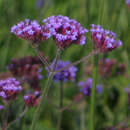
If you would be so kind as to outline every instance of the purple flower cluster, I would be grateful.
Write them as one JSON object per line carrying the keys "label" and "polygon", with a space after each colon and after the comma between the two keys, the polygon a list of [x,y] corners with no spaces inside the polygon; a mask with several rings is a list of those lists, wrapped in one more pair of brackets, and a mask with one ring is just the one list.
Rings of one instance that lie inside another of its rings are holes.
{"label": "purple flower cluster", "polygon": [[[71,81],[75,80],[77,69],[75,66],[72,66],[66,69],[56,73],[54,76],[54,80],[57,81],[65,81],[63,82],[71,80],[73,80]],[[59,60],[56,67],[56,71],[57,71],[69,65],[70,64],[72,64],[68,61],[63,61]],[[55,61],[53,61],[50,67],[53,68],[54,66]]]}
{"label": "purple flower cluster", "polygon": [[126,69],[126,67],[124,63],[120,63],[119,65],[115,59],[110,60],[112,59],[107,58],[105,59],[101,59],[99,62],[99,74],[102,78],[107,77],[109,77],[113,75],[123,75],[125,73]]}
{"label": "purple flower cluster", "polygon": [[22,88],[20,85],[20,82],[18,81],[14,78],[7,78],[9,79],[1,80],[0,81],[0,97],[2,97],[4,99],[8,100],[15,99],[17,95],[21,92]]}
{"label": "purple flower cluster", "polygon": [[29,107],[38,106],[39,103],[41,98],[40,93],[39,91],[35,91],[34,93],[30,93],[24,96],[24,100],[27,106]]}
{"label": "purple flower cluster", "polygon": [[125,87],[125,91],[128,95],[128,103],[129,107],[128,105],[129,109],[130,109],[130,83],[126,89]]}
{"label": "purple flower cluster", "polygon": [[111,31],[103,29],[100,25],[96,25],[92,24],[91,27],[90,31],[91,31],[92,38],[94,45],[95,49],[99,49],[100,51],[100,52],[104,53],[102,52],[107,52],[112,51],[112,50],[117,48],[122,45],[122,42],[120,40],[116,40],[116,34]]}
{"label": "purple flower cluster", "polygon": [[58,15],[59,16],[54,16],[48,17],[48,18],[43,20],[43,24],[44,22],[47,29],[48,28],[51,34],[56,41],[57,45],[62,49],[67,48],[69,46],[74,43],[74,44],[78,44],[83,45],[85,44],[86,37],[83,35],[88,32],[88,30],[84,28],[76,21],[72,19],[70,19],[66,16]]}
{"label": "purple flower cluster", "polygon": [[101,59],[99,62],[99,73],[101,77],[108,77],[112,75],[113,71],[114,67],[115,69],[116,60],[112,59],[114,60],[111,60],[108,58],[104,59]]}
{"label": "purple flower cluster", "polygon": [[126,0],[126,3],[129,7],[130,5],[130,0]]}
{"label": "purple flower cluster", "polygon": [[36,0],[36,1],[35,5],[37,9],[41,9],[43,7],[46,0]]}
{"label": "purple flower cluster", "polygon": [[4,109],[4,106],[2,105],[0,105],[0,110]]}
{"label": "purple flower cluster", "polygon": [[130,93],[130,85],[129,83],[128,87],[125,88],[125,91],[128,93]]}
{"label": "purple flower cluster", "polygon": [[[92,78],[89,78],[85,81],[79,82],[78,86],[80,87],[80,90],[84,95],[91,96],[92,82],[93,82]],[[97,93],[102,93],[102,86],[101,85],[97,85],[96,88]]]}
{"label": "purple flower cluster", "polygon": [[13,59],[11,60],[11,64],[8,65],[8,68],[14,76],[18,76],[19,77],[23,80],[28,82],[31,87],[32,88],[38,90],[40,90],[40,80],[44,77],[41,74],[42,69],[41,68],[41,62],[39,58],[35,56],[28,56],[21,58],[17,59]]}
{"label": "purple flower cluster", "polygon": [[70,19],[66,16],[58,15],[59,16],[54,16],[48,17],[48,18],[43,20],[44,25],[41,26],[38,22],[34,20],[32,21],[28,19],[27,19],[24,21],[19,22],[16,26],[15,24],[11,29],[11,32],[18,36],[19,38],[23,38],[30,41],[34,43],[39,43],[45,40],[46,40],[52,36],[56,42],[59,48],[60,47],[62,49],[66,48],[72,44],[78,44],[82,45],[85,44],[86,38],[84,35],[88,30],[84,28],[76,21],[72,19]]}
{"label": "purple flower cluster", "polygon": [[32,21],[28,19],[27,19],[24,21],[19,22],[16,26],[15,24],[11,29],[11,32],[18,36],[19,38],[23,38],[27,40],[32,41],[34,43],[39,43],[49,38],[51,37],[49,36],[51,36],[49,31],[48,28],[44,27],[46,26],[41,26],[38,22],[34,20],[35,21]]}

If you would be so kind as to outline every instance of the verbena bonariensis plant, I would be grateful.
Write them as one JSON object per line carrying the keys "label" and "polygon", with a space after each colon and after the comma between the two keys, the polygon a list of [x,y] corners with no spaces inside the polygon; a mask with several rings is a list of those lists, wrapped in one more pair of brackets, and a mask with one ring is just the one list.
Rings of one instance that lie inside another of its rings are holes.
{"label": "verbena bonariensis plant", "polygon": [[[84,95],[88,96],[91,96],[92,86],[92,81],[93,83],[92,79],[93,80],[92,78],[88,78],[86,81],[82,81],[78,83],[79,88],[80,86],[80,90]],[[96,92],[98,93],[102,93],[103,89],[102,91],[102,86],[101,85],[97,85],[96,88]]]}
{"label": "verbena bonariensis plant", "polygon": [[[104,58],[102,59],[100,59],[98,65],[98,74],[99,74],[101,78],[107,78],[112,76],[116,76],[125,74],[126,70],[126,65],[123,63],[118,63],[116,59]],[[91,76],[93,68],[93,64],[91,63],[90,65],[90,63],[87,65],[85,65],[85,73],[87,76]]]}
{"label": "verbena bonariensis plant", "polygon": [[130,0],[125,0],[127,5],[130,7]]}
{"label": "verbena bonariensis plant", "polygon": [[115,59],[111,59],[107,58],[105,59],[101,59],[99,62],[99,74],[102,78],[114,76],[113,75],[119,76],[117,75],[123,75],[125,73],[126,69],[126,68],[125,64],[121,63],[117,63],[117,60]]}
{"label": "verbena bonariensis plant", "polygon": [[17,59],[11,59],[11,63],[9,64],[7,68],[8,68],[8,69],[12,74],[14,77],[18,77],[22,82],[27,82],[31,88],[35,90],[39,90],[41,89],[40,82],[40,80],[44,77],[41,74],[42,69],[41,66],[42,68],[42,63],[38,57],[34,56],[29,56],[25,57]]}
{"label": "verbena bonariensis plant", "polygon": [[1,80],[0,81],[0,97],[2,98],[3,104],[1,107],[1,109],[5,109],[4,113],[3,114],[2,130],[6,130],[9,126],[7,125],[9,125],[8,120],[9,106],[20,93],[22,90],[22,88],[19,81],[14,78],[7,78],[9,79]]}
{"label": "verbena bonariensis plant", "polygon": [[[11,28],[11,32],[20,38],[22,38],[28,40],[30,45],[32,45],[32,47],[36,53],[39,57],[41,61],[45,66],[45,67],[49,73],[48,78],[48,79],[44,88],[42,87],[41,91],[39,92],[40,91],[31,92],[31,91],[24,96],[24,100],[26,104],[28,107],[33,106],[37,106],[36,112],[35,112],[30,130],[35,130],[36,123],[39,117],[40,112],[42,104],[48,95],[49,89],[50,86],[53,80],[59,81],[61,82],[60,91],[59,109],[58,130],[62,129],[61,128],[62,113],[60,110],[62,109],[63,105],[63,82],[70,80],[74,80],[75,78],[77,69],[74,66],[86,60],[90,57],[98,54],[99,53],[103,53],[111,51],[119,47],[122,43],[121,41],[116,39],[116,34],[110,31],[103,29],[100,25],[96,25],[92,24],[90,31],[92,38],[93,44],[94,44],[94,48],[91,53],[87,56],[84,57],[73,63],[69,62],[60,61],[60,56],[64,49],[66,49],[72,45],[72,44],[83,45],[86,43],[86,38],[85,34],[89,32],[89,30],[88,30],[81,26],[81,24],[75,20],[71,19],[66,16],[58,15],[59,16],[55,16],[47,17],[49,18],[43,20],[43,25],[41,25],[36,21],[34,20],[32,21],[28,19],[19,23]],[[42,56],[38,49],[40,43],[52,37],[53,38],[56,44],[57,51],[56,56],[51,65],[43,54]],[[90,85],[92,89],[91,90],[91,115],[90,130],[94,130],[94,108],[95,100],[96,82],[96,78],[94,74],[93,81],[93,86],[92,84]],[[81,91],[82,89],[86,94],[86,90],[88,90],[89,86],[86,87],[82,87]],[[2,130],[7,130],[8,126]],[[96,63],[95,66],[97,63],[97,59],[95,59]],[[93,71],[96,71],[95,67]],[[87,89],[85,90],[83,88]],[[6,107],[5,105],[4,108]]]}
{"label": "verbena bonariensis plant", "polygon": [[[60,91],[59,106],[59,112],[58,121],[58,125],[57,129],[59,130],[61,129],[62,121],[62,113],[64,109],[63,101],[64,99],[64,83],[68,81],[74,81],[76,77],[77,68],[74,66],[68,67],[70,68],[65,68],[67,66],[71,64],[71,62],[67,61],[58,60],[57,63],[55,70],[56,71],[60,70],[62,71],[58,71],[60,72],[55,73],[53,77],[54,81],[59,82],[60,82]],[[50,68],[53,68],[54,67],[55,59],[50,66]],[[64,68],[66,69],[62,70],[60,69]]]}

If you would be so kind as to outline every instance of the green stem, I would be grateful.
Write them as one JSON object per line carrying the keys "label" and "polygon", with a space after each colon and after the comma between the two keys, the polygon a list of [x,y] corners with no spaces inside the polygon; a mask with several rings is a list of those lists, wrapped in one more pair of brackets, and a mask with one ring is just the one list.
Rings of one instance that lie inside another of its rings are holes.
{"label": "green stem", "polygon": [[79,129],[83,130],[87,129],[85,127],[85,104],[83,104],[81,111],[81,123],[80,127],[82,127]]}
{"label": "green stem", "polygon": [[47,96],[48,96],[48,92],[52,82],[54,74],[55,74],[55,70],[57,63],[57,62],[60,57],[60,52],[61,52],[59,48],[57,51],[56,57],[55,60],[56,58],[55,63],[53,69],[49,74],[49,75],[45,88],[43,90],[42,97],[40,103],[35,112],[32,123],[30,129],[31,130],[35,130],[36,126],[36,123],[39,118],[42,106],[42,104]]}
{"label": "green stem", "polygon": [[9,123],[8,124],[7,128],[8,128],[12,125],[14,124],[22,118],[28,110],[27,106],[24,111],[14,120]]}
{"label": "green stem", "polygon": [[7,129],[8,123],[8,117],[9,109],[9,105],[10,103],[5,101],[5,112],[3,114],[3,119],[2,130],[7,130],[8,128]]}
{"label": "green stem", "polygon": [[39,52],[37,47],[33,47],[33,48],[35,52],[38,56],[43,64],[44,65],[46,66],[49,71],[51,71],[49,64],[45,56],[40,54],[40,52]]}
{"label": "green stem", "polygon": [[58,130],[61,130],[62,120],[62,112],[64,111],[60,111],[63,107],[63,100],[64,94],[64,90],[63,86],[64,88],[63,83],[61,80],[60,90],[60,94],[59,103],[59,110],[58,123]]}
{"label": "green stem", "polygon": [[96,90],[97,75],[98,67],[98,55],[95,55],[93,60],[95,61],[93,61],[94,65],[93,74],[93,78],[92,93],[91,97],[90,112],[90,130],[95,130],[95,104]]}

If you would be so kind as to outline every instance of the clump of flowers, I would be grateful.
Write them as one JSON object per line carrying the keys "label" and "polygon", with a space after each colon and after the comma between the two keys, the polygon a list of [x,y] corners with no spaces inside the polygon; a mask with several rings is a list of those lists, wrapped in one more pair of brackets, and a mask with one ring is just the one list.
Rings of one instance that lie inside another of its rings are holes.
{"label": "clump of flowers", "polygon": [[111,60],[108,58],[104,59],[101,59],[99,62],[99,73],[101,77],[108,77],[112,75],[114,67],[115,67],[116,62],[113,58],[113,60]]}
{"label": "clump of flowers", "polygon": [[35,91],[34,93],[30,93],[24,96],[24,100],[26,104],[28,107],[31,107],[36,106],[34,107],[38,106],[39,103],[41,98],[40,93],[39,91]]}
{"label": "clump of flowers", "polygon": [[48,29],[56,42],[57,46],[61,48],[62,49],[66,48],[72,44],[76,44],[83,45],[85,44],[86,37],[84,36],[88,31],[88,30],[82,27],[76,20],[70,19],[66,16],[58,15],[59,16],[54,16],[48,17],[48,18],[43,20],[43,23],[45,23],[45,27],[48,28]]}
{"label": "clump of flowers", "polygon": [[17,59],[13,59],[11,60],[11,64],[8,65],[8,68],[14,76],[20,77],[21,79],[28,82],[32,88],[36,89],[40,89],[40,80],[41,80],[43,76],[40,74],[42,70],[41,67],[41,62],[39,58],[34,56],[29,56],[25,57]]}
{"label": "clump of flowers", "polygon": [[[92,78],[88,78],[86,81],[82,81],[78,83],[79,88],[80,86],[80,91],[85,95],[87,96],[91,96],[92,82],[93,82]],[[97,93],[102,93],[102,86],[101,85],[97,85],[96,88]]]}
{"label": "clump of flowers", "polygon": [[129,109],[130,107],[130,85],[127,85],[129,86],[125,88],[126,93],[128,93],[128,99]]}
{"label": "clump of flowers", "polygon": [[45,4],[45,0],[36,0],[36,1],[35,5],[37,9],[41,9],[44,5]]}
{"label": "clump of flowers", "polygon": [[92,24],[91,27],[90,32],[91,30],[92,41],[93,39],[94,47],[95,49],[99,49],[101,53],[112,51],[112,50],[117,48],[122,45],[122,42],[119,40],[117,40],[116,35],[114,32],[107,30],[106,30],[99,25],[96,25]]}
{"label": "clump of flowers", "polygon": [[[70,81],[68,80],[74,81],[76,76],[77,68],[74,66],[72,66],[66,69],[56,73],[54,76],[54,80],[57,81],[65,81],[63,82],[68,81]],[[71,64],[69,61],[63,61],[59,60],[56,67],[56,71],[60,70],[65,67]],[[53,62],[50,67],[51,68],[55,67],[54,66],[54,63],[56,62]]]}
{"label": "clump of flowers", "polygon": [[101,77],[109,77],[113,75],[121,75],[125,73],[126,68],[124,63],[119,63],[119,65],[115,59],[110,60],[112,59],[107,58],[105,59],[101,59],[99,62],[99,73]]}
{"label": "clump of flowers", "polygon": [[130,7],[130,0],[126,0],[126,4]]}
{"label": "clump of flowers", "polygon": [[4,106],[2,105],[0,105],[0,110],[4,109]]}
{"label": "clump of flowers", "polygon": [[125,73],[126,69],[126,67],[124,63],[121,63],[117,65],[117,70],[116,71],[118,75],[121,75]]}
{"label": "clump of flowers", "polygon": [[35,20],[32,21],[28,19],[27,19],[24,21],[19,22],[16,26],[15,24],[11,29],[12,34],[13,33],[20,38],[22,38],[30,41],[34,43],[39,43],[43,41],[48,39],[48,37],[49,39],[51,35],[48,29],[49,28],[47,28],[44,26],[42,26]]}
{"label": "clump of flowers", "polygon": [[1,97],[6,100],[10,100],[15,99],[17,95],[21,92],[22,88],[20,85],[20,82],[18,81],[14,78],[7,78],[9,79],[1,80],[0,81],[0,97]]}

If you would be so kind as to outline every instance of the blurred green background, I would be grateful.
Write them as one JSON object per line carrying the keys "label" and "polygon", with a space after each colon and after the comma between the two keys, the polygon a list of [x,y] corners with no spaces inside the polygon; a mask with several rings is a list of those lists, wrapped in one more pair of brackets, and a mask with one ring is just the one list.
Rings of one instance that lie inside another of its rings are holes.
{"label": "blurred green background", "polygon": [[[117,34],[119,38],[123,41],[123,46],[114,51],[109,53],[105,55],[107,57],[116,59],[120,63],[126,63],[126,70],[128,74],[128,77],[124,76],[118,76],[103,80],[99,76],[98,83],[103,84],[104,87],[108,86],[109,90],[108,97],[108,104],[104,105],[102,100],[102,96],[98,96],[97,107],[96,126],[96,130],[104,130],[108,126],[112,126],[125,119],[126,117],[127,105],[127,95],[124,91],[124,88],[130,84],[130,62],[129,64],[130,56],[130,8],[126,5],[125,0],[0,0],[0,60],[0,72],[6,72],[6,67],[10,62],[10,58],[17,58],[29,55],[36,55],[26,40],[20,39],[10,33],[10,28],[15,24],[27,18],[34,20],[38,20],[40,23],[43,19],[53,15],[64,15],[74,19],[81,23],[84,27],[89,28],[91,24],[100,24],[106,29],[111,30]],[[70,111],[65,111],[63,115],[63,130],[84,130],[88,129],[89,113],[89,102],[87,98],[86,100],[78,105],[73,106]],[[40,120],[37,122],[38,124],[37,130],[56,130],[57,116],[58,111],[52,106],[46,102],[43,107],[43,109]],[[88,33],[87,44],[84,46],[78,46],[74,45],[64,51],[62,55],[61,59],[66,60],[75,61],[79,59],[84,55],[88,55],[92,48],[92,42]],[[78,65],[79,70],[77,74],[77,78],[75,83],[65,83],[65,94],[65,105],[71,103],[72,97],[79,91],[77,85],[76,85],[78,81],[86,79],[84,72],[84,64]],[[33,115],[35,109],[30,109],[25,118],[20,121],[9,130],[19,129],[20,130],[27,130],[31,122]],[[43,52],[48,56],[50,61],[55,57],[55,51],[53,41],[51,38],[50,40],[46,41],[40,45],[39,49]],[[58,84],[53,83],[49,96],[53,98],[53,102],[57,104],[58,96]],[[16,113],[15,112],[20,104],[18,103],[13,105],[12,113]],[[46,75],[41,84],[44,86],[46,79]],[[104,55],[100,55],[100,58],[104,57],[105,56]]]}

